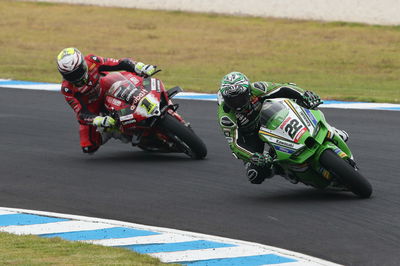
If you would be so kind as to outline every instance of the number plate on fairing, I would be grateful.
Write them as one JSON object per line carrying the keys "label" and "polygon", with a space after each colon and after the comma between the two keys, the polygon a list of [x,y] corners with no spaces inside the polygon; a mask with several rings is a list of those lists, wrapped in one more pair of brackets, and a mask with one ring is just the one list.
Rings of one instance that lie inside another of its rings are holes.
{"label": "number plate on fairing", "polygon": [[[301,108],[296,105],[293,105],[290,101],[284,100],[286,101],[272,101],[263,106],[265,124],[260,129],[259,133],[271,143],[276,148],[286,153],[293,153],[293,151],[304,147],[304,144],[300,144],[298,143],[300,139],[311,127],[312,131],[314,128],[307,115]],[[268,110],[274,110],[274,112],[268,113]],[[283,150],[278,147],[284,147]],[[276,114],[272,113],[276,112]]]}

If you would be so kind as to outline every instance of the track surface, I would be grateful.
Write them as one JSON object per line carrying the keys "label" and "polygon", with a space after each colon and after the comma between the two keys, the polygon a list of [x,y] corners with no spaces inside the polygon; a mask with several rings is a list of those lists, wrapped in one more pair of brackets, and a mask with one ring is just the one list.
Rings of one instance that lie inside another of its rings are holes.
{"label": "track surface", "polygon": [[328,121],[339,128],[345,129],[351,134],[349,143],[364,175],[368,177],[374,188],[373,198],[363,201],[348,193],[327,193],[300,185],[292,185],[278,176],[259,185],[252,185],[245,178],[242,164],[233,158],[217,124],[216,117],[216,106],[215,102],[180,101],[180,111],[206,143],[209,151],[208,159],[194,162],[183,155],[153,154],[147,153],[115,141],[110,141],[93,156],[84,155],[80,150],[78,142],[77,124],[70,109],[60,94],[53,92],[1,89],[0,106],[0,171],[1,175],[0,196],[1,206],[66,213],[112,219],[204,233],[267,244],[303,253],[346,265],[398,265],[400,258],[400,162],[398,150],[400,146],[399,130],[400,120],[399,112],[323,109]]}

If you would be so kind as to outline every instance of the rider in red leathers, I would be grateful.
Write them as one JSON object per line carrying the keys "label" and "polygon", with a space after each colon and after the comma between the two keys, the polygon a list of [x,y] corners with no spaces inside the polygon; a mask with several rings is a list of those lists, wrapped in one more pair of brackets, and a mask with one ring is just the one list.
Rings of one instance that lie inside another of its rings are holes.
{"label": "rider in red leathers", "polygon": [[[63,81],[61,87],[61,91],[68,103],[76,114],[79,124],[80,144],[84,153],[92,154],[103,144],[110,138],[110,133],[106,129],[114,126],[116,122],[112,117],[100,115],[104,105],[105,92],[100,86],[99,80],[103,71],[127,71],[135,73],[139,75],[149,76],[155,72],[156,66],[150,65],[146,65],[140,62],[136,62],[128,58],[118,60],[111,58],[104,58],[90,54],[84,57],[82,53],[76,48],[65,48],[58,55],[57,60],[58,70],[63,77]],[[106,130],[97,130],[98,126]],[[116,137],[114,133],[112,137]]]}

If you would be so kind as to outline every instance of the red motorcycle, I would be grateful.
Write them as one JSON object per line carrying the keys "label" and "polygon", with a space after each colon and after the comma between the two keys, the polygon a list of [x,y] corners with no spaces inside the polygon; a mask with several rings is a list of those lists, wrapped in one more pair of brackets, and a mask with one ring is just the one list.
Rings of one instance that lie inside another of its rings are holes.
{"label": "red motorcycle", "polygon": [[105,91],[105,106],[108,113],[117,121],[117,125],[124,135],[132,136],[132,145],[147,151],[170,152],[184,153],[194,159],[203,159],[207,153],[207,149],[204,143],[194,132],[188,123],[176,112],[179,104],[174,104],[171,100],[177,93],[182,91],[181,87],[176,87],[166,90],[161,80],[151,77],[141,77],[129,72],[115,72],[107,74],[101,78],[100,83],[101,88]]}

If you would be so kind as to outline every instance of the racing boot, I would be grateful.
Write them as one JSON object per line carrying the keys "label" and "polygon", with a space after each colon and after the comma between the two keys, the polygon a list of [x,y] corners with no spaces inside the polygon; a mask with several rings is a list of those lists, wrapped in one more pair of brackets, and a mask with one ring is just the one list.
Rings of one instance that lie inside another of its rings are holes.
{"label": "racing boot", "polygon": [[333,129],[335,133],[336,134],[342,138],[344,142],[347,142],[349,138],[349,136],[347,132],[343,130],[341,130],[331,126],[332,130]]}

